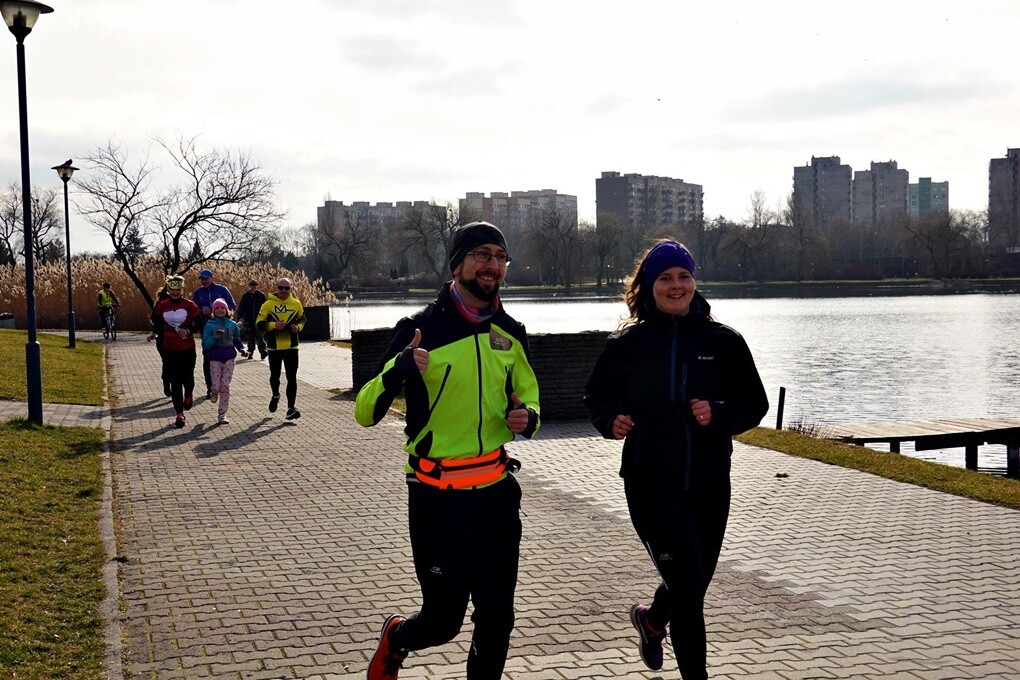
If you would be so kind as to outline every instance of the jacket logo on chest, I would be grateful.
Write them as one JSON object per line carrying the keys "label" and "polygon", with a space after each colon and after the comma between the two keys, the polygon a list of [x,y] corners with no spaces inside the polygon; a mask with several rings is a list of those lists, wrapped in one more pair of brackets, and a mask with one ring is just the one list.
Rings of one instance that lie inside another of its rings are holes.
{"label": "jacket logo on chest", "polygon": [[700,355],[696,358],[700,361],[711,361],[715,359],[714,355]]}
{"label": "jacket logo on chest", "polygon": [[499,334],[494,330],[490,330],[489,337],[491,349],[501,351],[509,351],[512,346],[512,341],[508,338]]}
{"label": "jacket logo on chest", "polygon": [[274,310],[273,308],[274,313],[279,314],[283,314],[289,311],[287,305],[274,305]]}

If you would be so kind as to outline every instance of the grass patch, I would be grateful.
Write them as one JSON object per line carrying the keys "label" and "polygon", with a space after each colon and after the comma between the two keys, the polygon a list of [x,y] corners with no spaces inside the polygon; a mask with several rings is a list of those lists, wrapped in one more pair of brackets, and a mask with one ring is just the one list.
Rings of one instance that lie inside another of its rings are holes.
{"label": "grass patch", "polygon": [[102,496],[101,455],[104,434],[100,429],[41,427],[18,419],[0,425],[0,562],[0,678],[101,678],[105,647],[99,605],[106,592],[101,580],[104,551],[98,528],[98,514]]}
{"label": "grass patch", "polygon": [[348,340],[339,340],[331,339],[326,342],[334,346],[348,349],[352,349],[352,343]]}
{"label": "grass patch", "polygon": [[736,438],[742,442],[792,455],[865,472],[951,494],[1020,510],[1020,481],[917,459],[903,455],[893,454],[796,433],[758,427]]}
{"label": "grass patch", "polygon": [[[40,346],[43,398],[44,402],[65,404],[102,405],[103,378],[102,373],[103,345],[76,339],[76,349],[67,348],[67,337],[46,333],[40,333],[36,335]],[[27,331],[0,328],[0,364],[6,368],[0,372],[0,400],[27,401],[27,384],[25,347],[27,340]]]}

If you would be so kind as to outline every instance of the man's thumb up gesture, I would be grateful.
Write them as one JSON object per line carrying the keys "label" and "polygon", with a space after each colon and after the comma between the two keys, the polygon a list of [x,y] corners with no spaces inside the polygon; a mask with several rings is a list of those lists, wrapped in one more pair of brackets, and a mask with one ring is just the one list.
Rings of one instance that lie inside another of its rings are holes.
{"label": "man's thumb up gesture", "polygon": [[528,427],[530,416],[530,412],[515,392],[511,394],[512,408],[507,414],[506,418],[508,427],[510,431],[516,434],[523,432]]}
{"label": "man's thumb up gesture", "polygon": [[411,342],[403,351],[398,361],[401,369],[407,373],[414,369],[423,374],[427,368],[429,363],[429,354],[427,350],[419,347],[422,337],[420,329],[416,328],[414,332],[414,336]]}

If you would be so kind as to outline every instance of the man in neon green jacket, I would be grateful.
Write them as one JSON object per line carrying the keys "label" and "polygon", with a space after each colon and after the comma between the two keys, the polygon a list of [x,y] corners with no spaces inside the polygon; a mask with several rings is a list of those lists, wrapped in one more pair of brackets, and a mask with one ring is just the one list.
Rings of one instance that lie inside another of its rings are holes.
{"label": "man in neon green jacket", "polygon": [[469,599],[474,603],[472,643],[467,663],[468,680],[500,679],[514,623],[514,601],[521,538],[520,487],[512,474],[520,464],[507,456],[505,444],[519,434],[530,438],[539,427],[539,389],[529,360],[525,328],[505,313],[497,294],[510,260],[503,233],[492,224],[477,222],[460,227],[454,234],[449,264],[454,278],[424,310],[398,322],[378,375],[360,389],[356,404],[356,419],[366,427],[383,419],[394,397],[405,390],[407,409],[405,420],[410,541],[423,599],[421,611],[409,617],[393,614],[386,620],[367,674],[369,680],[395,679],[408,652],[442,644],[459,634]]}

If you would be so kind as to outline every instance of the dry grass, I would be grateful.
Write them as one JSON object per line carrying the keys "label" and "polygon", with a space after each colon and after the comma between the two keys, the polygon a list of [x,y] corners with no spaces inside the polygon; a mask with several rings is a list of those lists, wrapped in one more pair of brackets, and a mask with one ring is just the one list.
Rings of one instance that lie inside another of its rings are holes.
{"label": "dry grass", "polygon": [[[77,329],[99,329],[96,297],[104,281],[110,282],[121,303],[118,313],[118,326],[125,330],[148,330],[148,319],[151,311],[140,293],[116,261],[100,258],[88,258],[72,260],[72,290]],[[335,298],[320,281],[312,281],[302,272],[293,272],[280,267],[261,264],[241,265],[231,262],[219,262],[208,265],[216,274],[215,280],[229,289],[237,301],[247,289],[249,279],[259,280],[263,291],[267,292],[278,277],[286,276],[292,280],[294,287],[293,293],[307,306],[335,304]],[[61,261],[35,267],[37,327],[58,329],[67,327],[67,303],[66,264]],[[18,328],[26,329],[25,280],[24,266],[19,264],[14,268],[0,267],[0,312],[13,312]],[[140,277],[152,295],[162,286],[165,275],[154,259],[139,265]],[[198,287],[197,270],[186,274],[185,289],[188,293]]]}
{"label": "dry grass", "polygon": [[922,460],[814,437],[809,435],[758,427],[736,438],[745,443],[838,466],[857,470],[955,495],[1020,510],[1020,481]]}

